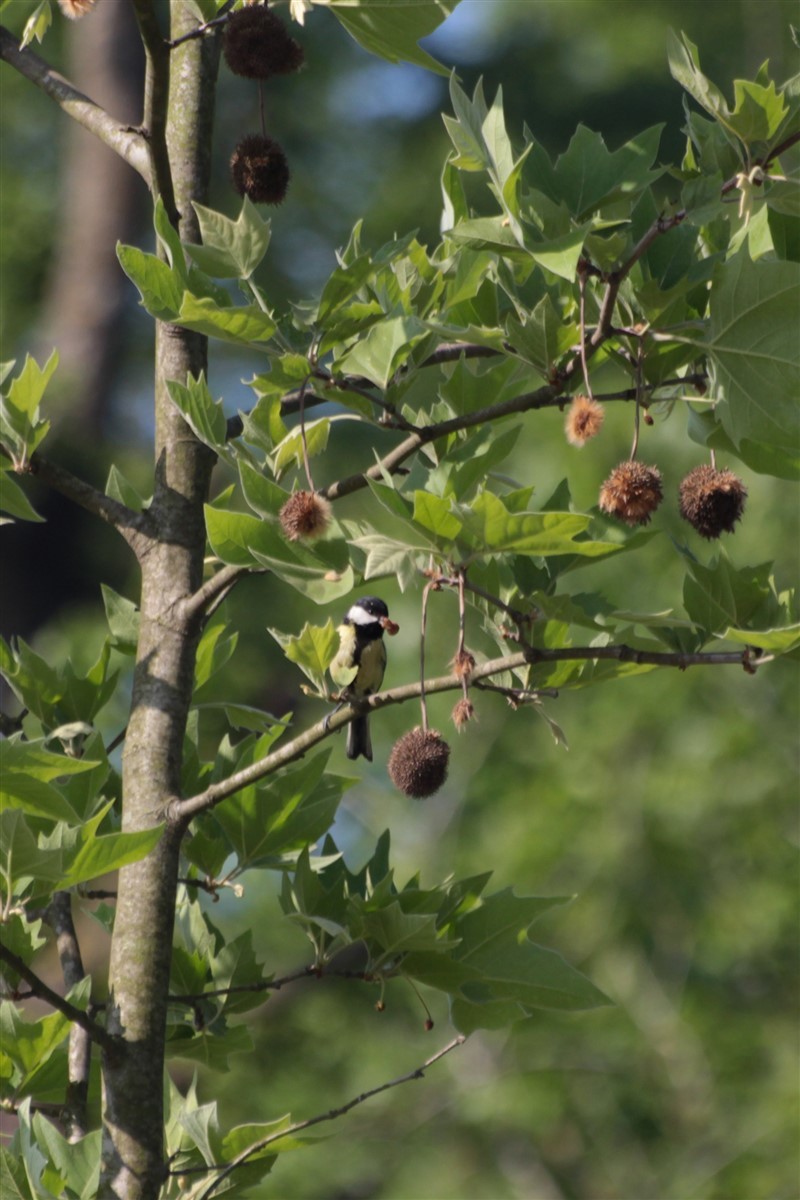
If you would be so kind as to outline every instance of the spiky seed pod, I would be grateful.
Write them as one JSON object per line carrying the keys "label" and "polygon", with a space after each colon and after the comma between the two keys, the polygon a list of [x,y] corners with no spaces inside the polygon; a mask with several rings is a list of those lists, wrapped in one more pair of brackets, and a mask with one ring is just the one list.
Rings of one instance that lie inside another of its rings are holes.
{"label": "spiky seed pod", "polygon": [[462,697],[456,704],[453,709],[450,717],[459,733],[467,723],[474,718],[474,707],[472,703],[469,699]]}
{"label": "spiky seed pod", "polygon": [[647,466],[637,461],[625,461],[616,467],[602,486],[599,498],[599,505],[602,510],[632,526],[643,525],[649,522],[651,516],[661,503],[663,496],[660,471],[654,466]]}
{"label": "spiky seed pod", "polygon": [[735,524],[742,516],[748,491],[739,478],[729,470],[717,470],[708,464],[695,467],[681,482],[679,505],[681,516],[690,523],[701,536],[710,540],[719,537],[722,532],[732,532]]}
{"label": "spiky seed pod", "polygon": [[323,535],[330,523],[332,514],[331,506],[325,498],[309,490],[300,490],[291,495],[280,509],[279,518],[284,534],[289,541],[310,540]]}
{"label": "spiky seed pod", "polygon": [[468,650],[459,650],[453,658],[451,663],[454,673],[459,680],[464,680],[468,681],[476,664],[474,657]]}
{"label": "spiky seed pod", "polygon": [[223,42],[223,53],[231,72],[246,78],[265,79],[273,75],[288,74],[298,70],[304,60],[304,51],[298,42],[291,37],[283,20],[264,5],[252,5],[233,12],[225,26]]}
{"label": "spiky seed pod", "polygon": [[419,726],[402,736],[394,745],[388,763],[388,773],[395,786],[407,796],[420,799],[433,795],[444,784],[447,774],[450,748],[437,731],[431,730],[425,731]]}
{"label": "spiky seed pod", "polygon": [[58,0],[59,6],[63,15],[72,20],[76,20],[80,18],[90,11],[94,6],[96,0]]}
{"label": "spiky seed pod", "polygon": [[239,142],[231,158],[231,174],[234,187],[241,196],[246,195],[253,203],[280,204],[285,197],[290,177],[289,167],[285,154],[277,142],[260,134],[253,134],[246,137]]}
{"label": "spiky seed pod", "polygon": [[573,399],[567,414],[565,422],[565,431],[568,442],[573,446],[582,447],[589,440],[598,434],[602,426],[605,415],[604,407],[592,398],[584,395],[576,395]]}

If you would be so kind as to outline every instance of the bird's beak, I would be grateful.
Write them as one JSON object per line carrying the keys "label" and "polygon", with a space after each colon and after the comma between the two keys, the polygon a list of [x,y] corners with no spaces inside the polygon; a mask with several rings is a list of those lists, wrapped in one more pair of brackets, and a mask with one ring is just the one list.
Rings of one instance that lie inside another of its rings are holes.
{"label": "bird's beak", "polygon": [[399,625],[387,617],[380,618],[380,623],[384,631],[391,636],[393,636],[399,632]]}

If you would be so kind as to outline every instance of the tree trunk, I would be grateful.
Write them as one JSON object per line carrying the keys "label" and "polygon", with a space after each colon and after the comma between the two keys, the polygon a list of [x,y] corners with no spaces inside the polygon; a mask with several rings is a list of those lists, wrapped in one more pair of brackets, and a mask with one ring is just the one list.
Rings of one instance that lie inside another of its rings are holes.
{"label": "tree trunk", "polygon": [[[159,323],[156,336],[156,460],[154,497],[150,512],[156,531],[149,551],[142,556],[141,624],[131,710],[123,761],[123,828],[142,830],[164,821],[167,803],[179,794],[182,747],[191,693],[199,622],[187,622],[180,605],[201,584],[205,543],[203,512],[214,457],[192,434],[169,399],[166,381],[181,380],[206,368],[206,340],[200,335]],[[163,1110],[164,1044],[174,911],[182,828],[167,824],[161,841],[147,858],[121,871],[110,965],[109,1030],[122,1036],[121,1054],[104,1058],[104,1134],[100,1197],[130,1200],[155,1200],[164,1179]],[[183,240],[198,240],[192,200],[207,202],[217,52],[213,38],[184,42],[171,56],[167,138],[174,190]],[[190,5],[173,0],[171,37],[178,37],[197,23]]]}

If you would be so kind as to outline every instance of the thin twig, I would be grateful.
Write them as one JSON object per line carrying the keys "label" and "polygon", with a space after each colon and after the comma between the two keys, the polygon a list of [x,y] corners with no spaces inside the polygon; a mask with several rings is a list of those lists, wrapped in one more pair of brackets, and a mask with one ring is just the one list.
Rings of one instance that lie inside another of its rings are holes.
{"label": "thin twig", "polygon": [[425,648],[427,624],[427,608],[430,591],[438,585],[430,581],[424,586],[422,599],[420,633],[420,702],[422,729],[424,733],[428,733],[428,716],[425,689]]}
{"label": "thin twig", "polygon": [[586,281],[587,275],[586,270],[578,270],[579,293],[579,331],[580,345],[579,345],[581,364],[587,397],[593,399],[586,352]]}
{"label": "thin twig", "polygon": [[100,139],[131,166],[150,184],[150,159],[145,139],[140,132],[116,121],[99,105],[81,92],[69,81],[53,69],[29,47],[22,49],[18,40],[4,27],[0,26],[0,57],[52,99],[69,116]]}
{"label": "thin twig", "polygon": [[203,23],[190,32],[179,37],[165,42],[166,47],[171,50],[184,43],[202,37],[227,23],[229,14],[225,13],[223,16],[219,16],[209,21]]}
{"label": "thin twig", "polygon": [[189,994],[170,994],[168,998],[170,1003],[190,1005],[194,1005],[203,1000],[239,994],[256,993],[264,991],[278,991],[288,984],[309,979],[337,978],[354,979],[374,984],[376,977],[370,972],[361,970],[328,968],[321,965],[309,965],[285,976],[275,979],[264,979],[252,983],[206,990],[201,993]]}
{"label": "thin twig", "polygon": [[30,969],[24,961],[10,949],[0,943],[0,959],[5,962],[27,983],[38,998],[44,1001],[86,1032],[91,1039],[110,1055],[119,1056],[123,1049],[123,1042],[108,1032],[104,1027],[93,1021],[89,1015],[58,994]]}
{"label": "thin twig", "polygon": [[298,1122],[257,1141],[226,1164],[206,1166],[199,1168],[186,1168],[170,1170],[170,1174],[184,1175],[195,1172],[199,1173],[219,1171],[218,1177],[201,1193],[199,1200],[208,1200],[217,1190],[220,1184],[238,1167],[270,1145],[321,1123],[339,1118],[366,1101],[386,1091],[411,1081],[423,1078],[426,1070],[466,1041],[466,1036],[459,1034],[413,1071],[369,1090],[354,1098],[342,1106],[303,1121]]}

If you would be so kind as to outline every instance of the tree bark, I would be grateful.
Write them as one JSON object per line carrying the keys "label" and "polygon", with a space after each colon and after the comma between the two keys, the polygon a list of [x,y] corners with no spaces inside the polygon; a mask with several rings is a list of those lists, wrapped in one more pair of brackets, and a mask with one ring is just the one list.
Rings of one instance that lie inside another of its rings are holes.
{"label": "tree bark", "polygon": [[[166,383],[206,369],[206,340],[199,335],[161,323],[156,329],[155,426],[155,488],[150,512],[157,533],[140,559],[142,571],[141,626],[130,718],[123,761],[123,829],[142,830],[164,821],[169,802],[179,795],[182,747],[191,695],[199,619],[183,615],[181,605],[201,584],[205,543],[203,510],[215,456],[193,436],[168,397]],[[123,1036],[125,1046],[119,1057],[104,1056],[104,1138],[99,1196],[107,1200],[156,1200],[165,1177],[163,1142],[164,1041],[180,843],[185,825],[167,822],[160,842],[146,859],[121,870],[111,956],[108,1029]],[[192,200],[207,202],[214,89],[218,53],[213,39],[187,41],[172,53],[166,134],[180,232],[183,240],[198,240]],[[172,38],[178,37],[197,23],[191,6],[180,0],[172,0]]]}

